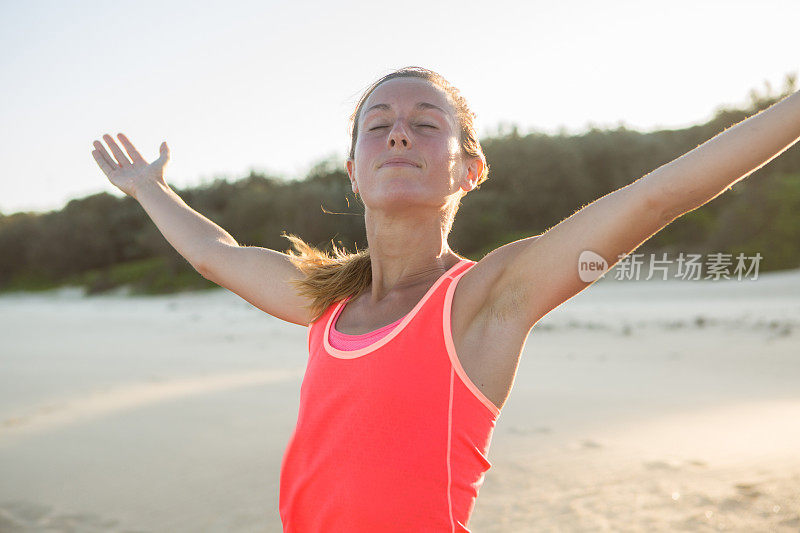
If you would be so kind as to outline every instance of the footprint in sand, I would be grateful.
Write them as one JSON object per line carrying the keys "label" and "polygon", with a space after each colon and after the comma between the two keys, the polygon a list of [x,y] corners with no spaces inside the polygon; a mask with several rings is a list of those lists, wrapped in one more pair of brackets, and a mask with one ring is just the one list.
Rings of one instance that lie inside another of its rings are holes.
{"label": "footprint in sand", "polygon": [[685,495],[684,500],[692,505],[692,506],[699,507],[713,506],[714,500],[706,495],[702,493],[694,493]]}
{"label": "footprint in sand", "polygon": [[718,505],[718,509],[725,511],[732,511],[739,510],[747,506],[746,502],[742,501],[740,498],[729,497],[722,500]]}
{"label": "footprint in sand", "polygon": [[525,426],[511,426],[506,430],[510,433],[519,434],[544,433],[548,433],[552,430],[549,427],[541,426],[534,428],[529,427]]}
{"label": "footprint in sand", "polygon": [[680,470],[680,463],[676,461],[671,461],[655,460],[653,461],[644,461],[643,466],[649,470]]}
{"label": "footprint in sand", "polygon": [[582,449],[597,449],[604,448],[603,444],[591,439],[583,439],[578,442],[571,442],[568,446],[568,448],[573,450]]}
{"label": "footprint in sand", "polygon": [[800,517],[795,516],[795,517],[785,519],[780,522],[779,525],[784,526],[790,528],[800,528]]}
{"label": "footprint in sand", "polygon": [[95,532],[106,531],[114,531],[113,527],[119,524],[117,520],[103,518],[96,515],[85,513],[59,513],[52,507],[25,501],[8,501],[0,503],[0,531],[38,531],[43,530]]}
{"label": "footprint in sand", "polygon": [[757,498],[763,494],[757,490],[757,484],[739,483],[733,486],[738,490],[740,495],[750,498]]}
{"label": "footprint in sand", "polygon": [[688,465],[700,467],[707,467],[708,463],[702,460],[696,459],[685,460],[673,459],[669,459],[665,460],[659,460],[643,461],[642,464],[646,469],[655,470],[659,469],[666,470],[680,470],[683,466]]}
{"label": "footprint in sand", "polygon": [[702,531],[708,527],[708,517],[705,513],[701,512],[699,513],[695,513],[687,517],[677,521],[671,521],[669,525],[677,531]]}
{"label": "footprint in sand", "polygon": [[24,501],[8,501],[0,503],[0,516],[9,521],[22,524],[30,522],[35,522],[50,514],[52,510],[51,507]]}

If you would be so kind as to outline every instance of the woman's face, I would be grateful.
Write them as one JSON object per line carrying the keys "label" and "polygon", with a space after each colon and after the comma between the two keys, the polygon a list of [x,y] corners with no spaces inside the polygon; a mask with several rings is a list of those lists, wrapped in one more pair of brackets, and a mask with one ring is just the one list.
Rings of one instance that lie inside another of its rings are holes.
{"label": "woman's face", "polygon": [[[469,173],[462,156],[459,140],[460,128],[446,93],[426,80],[415,78],[396,78],[384,82],[373,91],[363,106],[358,126],[358,134],[355,150],[355,160],[347,160],[347,169],[355,192],[359,194],[367,207],[382,208],[413,205],[440,207],[448,202],[448,198],[462,188],[469,190],[474,187],[474,176]],[[394,157],[409,160],[411,164],[399,165],[385,164]]]}

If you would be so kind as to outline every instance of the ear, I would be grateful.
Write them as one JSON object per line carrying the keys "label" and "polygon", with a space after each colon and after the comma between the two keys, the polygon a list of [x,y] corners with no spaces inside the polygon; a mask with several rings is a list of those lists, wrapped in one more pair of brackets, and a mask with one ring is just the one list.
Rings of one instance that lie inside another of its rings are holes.
{"label": "ear", "polygon": [[358,187],[354,176],[355,172],[354,161],[348,158],[345,164],[347,173],[351,182],[351,187],[354,193],[358,195]]}
{"label": "ear", "polygon": [[471,159],[468,167],[467,168],[467,174],[462,184],[461,188],[466,192],[473,190],[477,185],[477,181],[482,174],[485,166],[481,158],[476,157]]}

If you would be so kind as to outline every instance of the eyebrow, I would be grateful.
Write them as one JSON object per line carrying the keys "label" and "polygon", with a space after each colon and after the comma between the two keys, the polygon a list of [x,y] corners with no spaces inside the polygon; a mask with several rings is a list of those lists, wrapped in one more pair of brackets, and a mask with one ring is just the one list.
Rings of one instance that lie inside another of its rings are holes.
{"label": "eyebrow", "polygon": [[[447,115],[446,111],[440,107],[431,103],[425,102],[420,102],[414,107],[417,109],[434,109],[438,110],[444,114]],[[378,109],[388,111],[392,108],[390,105],[383,103],[379,104],[375,104],[365,111],[365,115],[374,109]]]}

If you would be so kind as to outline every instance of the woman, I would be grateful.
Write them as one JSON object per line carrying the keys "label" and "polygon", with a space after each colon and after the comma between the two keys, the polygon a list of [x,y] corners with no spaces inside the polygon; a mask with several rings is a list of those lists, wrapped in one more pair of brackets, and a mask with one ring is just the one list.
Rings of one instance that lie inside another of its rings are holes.
{"label": "woman", "polygon": [[[229,234],[187,206],[165,183],[162,171],[170,156],[165,142],[158,159],[149,165],[123,134],[118,135],[131,161],[108,135],[104,136],[116,160],[96,141],[93,156],[113,184],[139,201],[168,240],[201,274],[275,317],[308,327],[309,354],[296,428],[284,454],[280,482],[280,512],[285,531],[468,531],[467,524],[489,464],[487,456],[494,425],[512,387],[520,355],[531,328],[550,311],[590,285],[621,258],[680,215],[701,206],[791,146],[800,137],[800,96],[796,93],[636,181],[593,202],[544,233],[501,246],[477,262],[457,255],[446,242],[462,197],[488,179],[488,168],[465,100],[443,77],[427,69],[409,66],[382,77],[364,93],[353,115],[350,151],[346,166],[352,189],[364,203],[368,249],[351,255],[335,248],[332,257],[288,234],[299,255],[255,247],[241,247]],[[588,279],[578,266],[584,251],[602,259],[603,271]]]}

